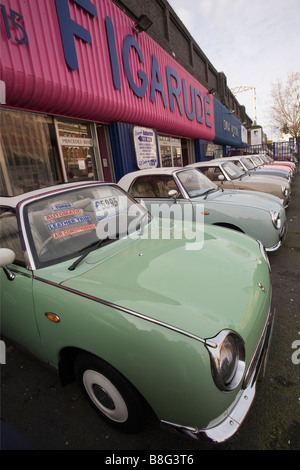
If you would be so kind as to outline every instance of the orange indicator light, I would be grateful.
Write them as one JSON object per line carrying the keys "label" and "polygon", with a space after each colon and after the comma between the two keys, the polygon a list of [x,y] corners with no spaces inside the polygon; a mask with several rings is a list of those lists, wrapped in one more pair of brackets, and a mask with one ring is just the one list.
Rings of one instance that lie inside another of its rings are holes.
{"label": "orange indicator light", "polygon": [[45,315],[49,320],[56,323],[60,322],[60,320],[59,316],[53,313],[47,312],[46,311]]}

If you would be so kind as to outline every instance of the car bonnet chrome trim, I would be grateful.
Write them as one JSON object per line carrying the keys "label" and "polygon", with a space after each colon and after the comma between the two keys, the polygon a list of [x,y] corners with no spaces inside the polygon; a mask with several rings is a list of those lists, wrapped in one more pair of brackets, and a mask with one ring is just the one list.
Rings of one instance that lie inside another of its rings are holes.
{"label": "car bonnet chrome trim", "polygon": [[127,308],[94,296],[54,282],[46,279],[34,276],[34,280],[40,281],[55,287],[59,288],[88,299],[102,304],[109,307],[131,315],[149,322],[183,335],[207,345],[211,347],[217,347],[213,341],[208,341],[198,336],[174,326],[160,321]]}

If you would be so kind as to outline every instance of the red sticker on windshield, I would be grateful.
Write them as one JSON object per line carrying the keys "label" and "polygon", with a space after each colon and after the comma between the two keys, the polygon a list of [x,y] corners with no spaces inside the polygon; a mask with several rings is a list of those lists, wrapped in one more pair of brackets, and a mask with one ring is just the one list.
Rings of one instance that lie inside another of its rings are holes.
{"label": "red sticker on windshield", "polygon": [[83,214],[83,210],[81,209],[71,209],[67,210],[61,211],[56,212],[43,216],[43,220],[48,221],[58,218],[67,216],[74,215]]}
{"label": "red sticker on windshield", "polygon": [[52,237],[55,239],[61,238],[66,236],[81,232],[87,231],[88,230],[92,230],[96,229],[96,225],[94,224],[88,224],[90,225],[79,226],[81,227],[76,227],[60,231],[52,234]]}

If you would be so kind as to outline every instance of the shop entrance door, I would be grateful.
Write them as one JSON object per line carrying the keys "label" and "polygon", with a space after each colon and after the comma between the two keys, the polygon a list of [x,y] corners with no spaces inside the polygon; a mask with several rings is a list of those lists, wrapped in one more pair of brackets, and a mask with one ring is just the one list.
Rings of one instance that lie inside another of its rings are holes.
{"label": "shop entrance door", "polygon": [[183,166],[182,155],[181,139],[176,137],[168,136],[164,136],[160,135],[159,138],[160,157],[161,161],[161,167],[172,167]]}

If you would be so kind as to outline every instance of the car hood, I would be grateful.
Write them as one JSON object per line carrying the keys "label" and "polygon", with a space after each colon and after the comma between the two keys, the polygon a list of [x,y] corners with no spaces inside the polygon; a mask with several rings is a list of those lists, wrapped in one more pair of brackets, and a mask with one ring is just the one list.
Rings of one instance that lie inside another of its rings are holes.
{"label": "car hood", "polygon": [[261,167],[250,170],[249,171],[250,175],[255,175],[256,173],[259,177],[259,174],[264,174],[277,176],[278,177],[287,179],[290,173],[287,168],[287,170],[286,170],[279,168],[272,167],[274,168],[268,167]]}
{"label": "car hood", "polygon": [[264,184],[270,186],[270,185],[279,186],[290,186],[288,182],[287,182],[285,178],[279,177],[272,175],[265,176],[261,175],[251,174],[252,175],[247,175],[243,176],[240,180],[238,179],[232,181],[240,181],[241,183],[248,184]]}
{"label": "car hood", "polygon": [[[133,240],[129,238],[118,240],[107,246],[92,253],[72,271],[65,270],[54,275],[66,279],[59,281],[63,286],[87,297],[115,307],[128,310],[125,314],[131,315],[140,314],[150,321],[157,321],[204,338],[211,337],[224,328],[232,329],[244,336],[245,329],[264,324],[266,311],[269,307],[271,292],[268,266],[264,260],[256,240],[237,232],[217,227],[205,226],[203,247],[199,249],[192,249],[192,243],[185,240],[156,238],[162,236],[161,222],[151,222],[152,240],[145,236]],[[176,231],[178,221],[171,221]],[[264,284],[265,292],[259,287],[259,283]]]}
{"label": "car hood", "polygon": [[[231,190],[227,189],[223,190],[220,189],[216,191],[208,194],[206,199],[204,202],[217,202],[242,206],[253,207],[269,211],[276,211],[280,212],[283,208],[283,204],[282,199],[274,195],[257,191],[258,192],[243,190]],[[199,198],[192,198],[191,201],[194,202],[199,201],[203,204],[203,197]]]}

